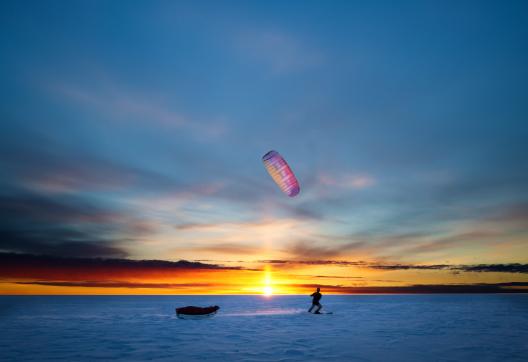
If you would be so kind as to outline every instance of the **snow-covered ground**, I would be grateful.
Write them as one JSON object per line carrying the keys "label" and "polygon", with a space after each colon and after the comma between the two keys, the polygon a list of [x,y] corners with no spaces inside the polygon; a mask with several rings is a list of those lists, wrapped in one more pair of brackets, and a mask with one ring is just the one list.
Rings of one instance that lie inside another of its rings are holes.
{"label": "snow-covered ground", "polygon": [[[230,361],[528,361],[528,295],[384,295],[324,296],[322,301],[325,310],[335,312],[331,315],[314,315],[306,313],[310,300],[307,296],[186,296],[0,297],[0,361],[54,360],[77,361],[107,360]],[[218,305],[222,307],[218,315],[206,320],[180,320],[175,317],[174,307],[190,305]]]}

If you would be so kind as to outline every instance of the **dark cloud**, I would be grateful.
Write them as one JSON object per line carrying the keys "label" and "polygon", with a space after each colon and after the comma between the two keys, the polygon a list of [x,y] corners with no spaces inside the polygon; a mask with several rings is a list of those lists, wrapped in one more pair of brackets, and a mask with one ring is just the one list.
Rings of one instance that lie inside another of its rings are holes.
{"label": "dark cloud", "polygon": [[528,264],[513,263],[507,264],[488,264],[466,265],[436,264],[417,265],[413,264],[397,264],[381,263],[361,261],[331,260],[300,260],[292,259],[290,260],[272,259],[270,260],[258,260],[259,263],[282,265],[333,265],[347,267],[357,267],[387,271],[412,270],[446,270],[460,272],[485,272],[508,273],[528,273]]}
{"label": "dark cloud", "polygon": [[502,283],[497,283],[496,285],[503,287],[528,287],[528,282],[506,282]]}
{"label": "dark cloud", "polygon": [[202,270],[214,271],[231,270],[245,270],[240,267],[233,267],[182,260],[173,262],[160,260],[136,260],[111,258],[79,258],[24,254],[8,253],[0,253],[0,278],[11,279],[9,278],[27,279],[39,281],[64,281],[129,282],[131,278],[136,279],[146,278],[150,280],[164,278],[179,278],[183,273],[194,272]]}
{"label": "dark cloud", "polygon": [[385,265],[381,264],[379,265],[373,264],[366,266],[371,269],[386,270],[438,270],[451,269],[451,266],[442,264],[432,265],[404,265],[400,264],[392,265]]}
{"label": "dark cloud", "polygon": [[470,265],[466,265],[452,268],[458,270],[469,272],[485,272],[508,273],[524,273],[528,274],[528,264],[510,263],[512,264],[488,264]]}
{"label": "dark cloud", "polygon": [[152,283],[130,282],[115,282],[85,281],[73,282],[51,281],[34,281],[30,282],[16,282],[16,284],[27,285],[55,286],[64,287],[86,287],[93,288],[91,287],[102,288],[162,288],[160,289],[172,288],[176,289],[198,287],[216,287],[220,284],[206,283]]}
{"label": "dark cloud", "polygon": [[151,231],[144,222],[119,211],[95,206],[86,199],[71,195],[59,197],[53,197],[24,191],[20,191],[8,196],[0,194],[0,250],[17,252],[66,256],[103,257],[125,257],[128,253],[118,246],[124,237],[135,238]]}
{"label": "dark cloud", "polygon": [[528,273],[528,264],[510,263],[512,264],[490,264],[468,265],[456,265],[440,264],[424,265],[388,264],[366,264],[365,267],[372,269],[385,270],[389,271],[396,270],[446,270],[470,272],[485,272],[508,273]]}
{"label": "dark cloud", "polygon": [[425,285],[395,286],[354,286],[332,285],[308,284],[299,284],[291,285],[300,288],[314,289],[318,287],[322,288],[322,292],[352,294],[455,294],[459,293],[462,294],[473,293],[477,294],[484,293],[528,293],[528,282],[514,282],[510,283],[484,284],[447,284]]}
{"label": "dark cloud", "polygon": [[178,261],[152,260],[112,259],[114,258],[87,258],[65,257],[42,255],[23,254],[13,253],[0,253],[0,261],[3,266],[9,265],[14,266],[29,265],[48,266],[74,266],[79,268],[102,267],[123,267],[135,269],[148,269],[152,268],[169,269],[214,269],[241,270],[241,267],[230,267],[213,264],[182,260]]}
{"label": "dark cloud", "polygon": [[30,220],[46,223],[51,223],[60,221],[69,222],[94,222],[94,223],[111,221],[118,215],[107,210],[104,210],[94,206],[86,200],[71,196],[53,197],[22,190],[10,195],[0,195],[0,214],[3,219],[8,218]]}
{"label": "dark cloud", "polygon": [[114,241],[89,239],[87,235],[84,235],[78,232],[64,229],[65,230],[47,230],[38,232],[20,231],[0,230],[0,250],[4,251],[61,256],[107,257],[124,257],[129,254],[122,249],[111,245]]}
{"label": "dark cloud", "polygon": [[360,261],[354,261],[332,260],[288,260],[272,259],[267,260],[258,260],[259,263],[274,264],[280,265],[281,264],[293,264],[316,265],[330,265],[351,266],[361,266],[366,265],[366,262]]}

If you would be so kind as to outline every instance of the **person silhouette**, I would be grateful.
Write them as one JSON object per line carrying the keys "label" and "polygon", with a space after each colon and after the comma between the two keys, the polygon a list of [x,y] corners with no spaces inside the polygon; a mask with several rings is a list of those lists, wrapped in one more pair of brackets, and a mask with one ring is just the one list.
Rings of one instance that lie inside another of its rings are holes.
{"label": "person silhouette", "polygon": [[320,292],[320,288],[317,288],[317,291],[312,294],[311,293],[312,301],[312,305],[308,311],[308,312],[312,312],[313,308],[315,307],[317,308],[314,313],[315,314],[321,314],[320,311],[322,307],[322,306],[319,302],[322,297],[322,295]]}

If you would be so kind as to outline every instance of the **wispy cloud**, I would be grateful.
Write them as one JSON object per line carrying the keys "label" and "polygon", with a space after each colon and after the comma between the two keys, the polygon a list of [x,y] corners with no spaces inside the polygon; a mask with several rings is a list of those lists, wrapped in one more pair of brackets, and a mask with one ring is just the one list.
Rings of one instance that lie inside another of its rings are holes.
{"label": "wispy cloud", "polygon": [[111,121],[128,125],[136,123],[145,126],[175,130],[189,131],[193,135],[203,139],[220,137],[227,132],[227,123],[220,117],[213,119],[196,119],[183,114],[175,109],[165,97],[138,91],[126,86],[110,80],[106,77],[99,77],[95,76],[89,84],[83,83],[82,84],[65,82],[53,84],[50,88],[57,96],[68,101],[76,106],[82,107],[81,109],[96,113],[105,121]]}
{"label": "wispy cloud", "polygon": [[173,240],[180,240],[185,243],[185,247],[174,248],[175,253],[179,253],[184,250],[188,252],[199,253],[217,253],[239,255],[245,254],[252,255],[262,253],[271,257],[279,254],[285,250],[280,246],[288,244],[292,238],[299,238],[300,236],[314,233],[314,227],[310,220],[291,218],[260,218],[257,215],[257,219],[236,222],[198,223],[184,223],[175,225],[177,232]]}
{"label": "wispy cloud", "polygon": [[363,173],[350,173],[342,174],[337,176],[325,173],[323,173],[318,176],[318,181],[320,185],[325,186],[329,186],[347,189],[362,189],[370,187],[374,185],[376,181],[373,177],[367,174]]}
{"label": "wispy cloud", "polygon": [[307,258],[319,259],[322,258],[331,258],[340,256],[345,253],[364,246],[366,242],[360,241],[354,241],[343,244],[333,245],[321,245],[312,241],[306,240],[300,240],[288,245],[290,246],[283,250],[294,258],[302,259]]}
{"label": "wispy cloud", "polygon": [[300,39],[291,34],[281,31],[273,29],[245,29],[243,33],[240,33],[236,39],[235,44],[236,50],[244,57],[258,64],[262,64],[269,67],[273,73],[280,74],[308,69],[319,65],[323,63],[324,59],[322,52],[307,44]]}
{"label": "wispy cloud", "polygon": [[270,228],[292,228],[296,226],[297,220],[293,219],[264,219],[262,220],[252,221],[230,222],[206,223],[185,223],[174,226],[176,229],[184,231],[198,231],[217,232],[232,231],[244,228],[250,228],[258,233],[258,230],[266,231]]}
{"label": "wispy cloud", "polygon": [[528,202],[524,203],[515,203],[510,205],[506,205],[494,215],[489,217],[488,220],[493,222],[506,223],[514,223],[519,224],[525,227],[525,229],[528,229]]}
{"label": "wispy cloud", "polygon": [[72,147],[55,142],[48,138],[25,132],[18,136],[27,138],[29,144],[22,146],[9,141],[0,143],[0,161],[5,169],[9,170],[9,174],[4,177],[17,187],[21,185],[34,190],[49,193],[65,193],[105,191],[117,192],[134,188],[141,188],[146,191],[166,191],[182,186],[181,182],[164,174],[117,162],[80,151]]}
{"label": "wispy cloud", "polygon": [[426,243],[415,245],[405,249],[406,252],[415,253],[426,253],[453,248],[459,246],[467,247],[469,242],[476,242],[499,237],[503,234],[497,231],[492,230],[488,231],[484,230],[474,230],[476,231],[464,232],[445,237],[436,238]]}
{"label": "wispy cloud", "polygon": [[257,247],[249,245],[245,243],[218,243],[205,246],[194,247],[193,250],[220,254],[224,254],[237,255],[235,254],[244,255],[254,255],[262,252],[262,248]]}

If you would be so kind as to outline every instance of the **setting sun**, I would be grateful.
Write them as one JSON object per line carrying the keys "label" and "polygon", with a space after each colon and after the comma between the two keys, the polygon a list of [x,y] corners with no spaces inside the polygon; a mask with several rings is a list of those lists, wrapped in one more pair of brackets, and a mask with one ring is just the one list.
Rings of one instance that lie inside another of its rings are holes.
{"label": "setting sun", "polygon": [[264,284],[263,290],[263,294],[266,296],[271,296],[273,293],[273,289],[271,285],[272,284],[271,269],[270,265],[266,265],[264,271],[264,280],[263,284]]}
{"label": "setting sun", "polygon": [[273,294],[273,288],[270,286],[265,286],[263,289],[263,294],[266,296],[272,296]]}

